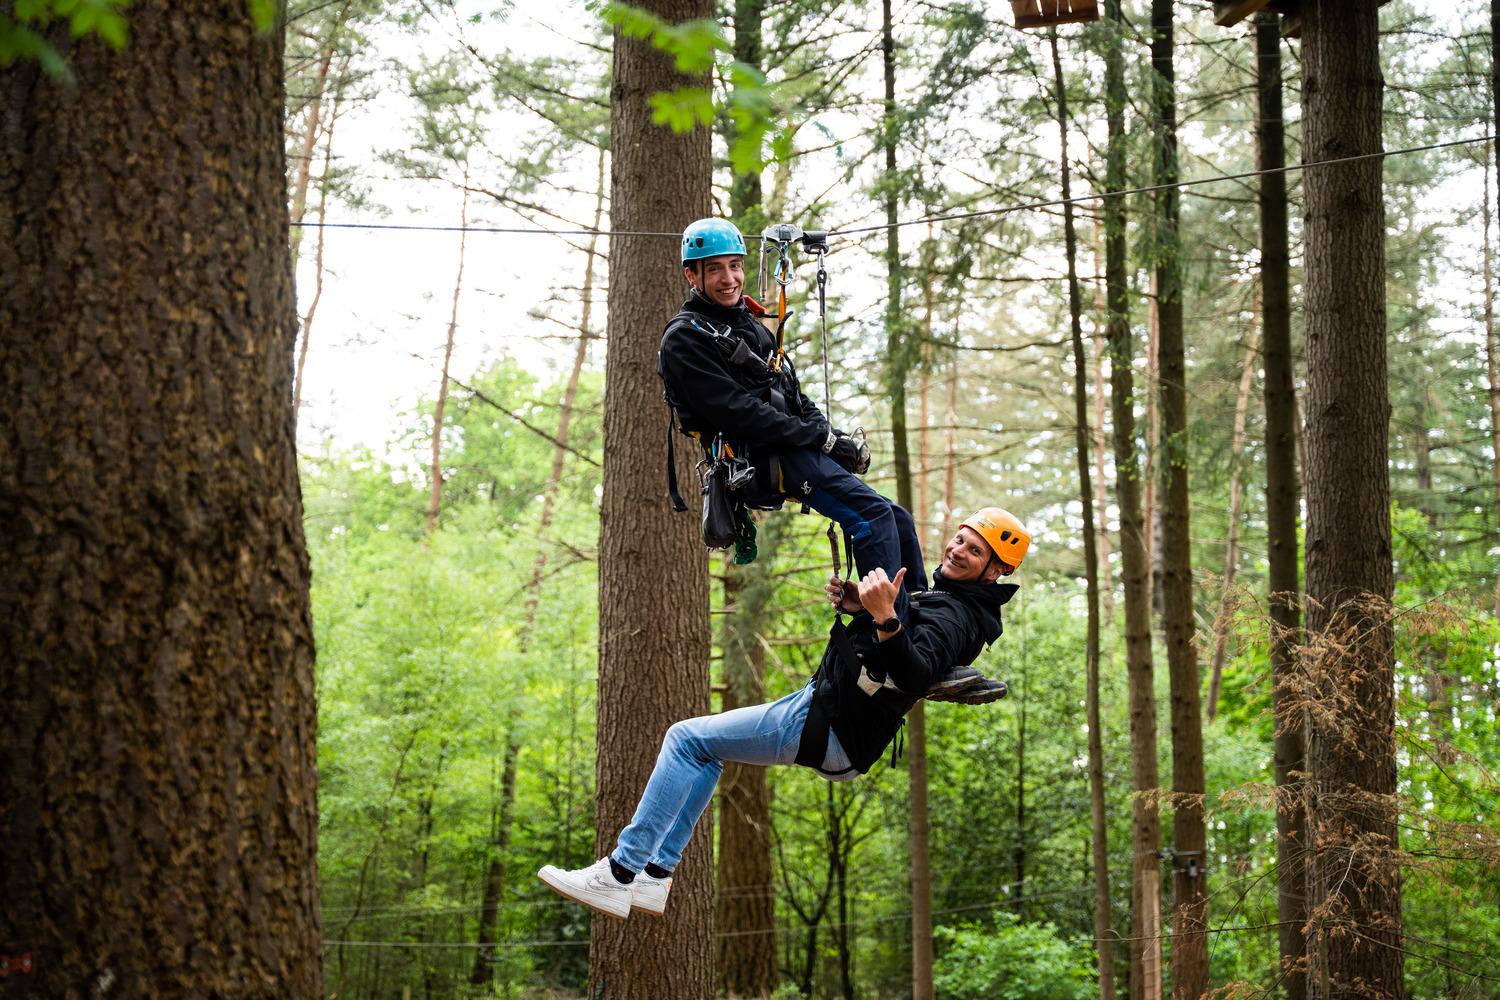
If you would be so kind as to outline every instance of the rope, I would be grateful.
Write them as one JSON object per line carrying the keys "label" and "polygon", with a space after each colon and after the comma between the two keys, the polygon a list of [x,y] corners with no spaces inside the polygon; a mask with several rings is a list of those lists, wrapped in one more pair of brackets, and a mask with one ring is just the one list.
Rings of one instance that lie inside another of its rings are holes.
{"label": "rope", "polygon": [[[1322,167],[1464,146],[1495,141],[1495,134],[1479,137],[1283,166],[1190,180],[1182,180],[1112,192],[1078,195],[1070,198],[1021,203],[993,209],[926,217],[872,226],[829,231],[828,236],[848,237],[853,235],[926,224],[1007,214],[1163,191],[1305,170],[1312,167]],[[522,227],[493,227],[350,223],[301,221],[289,223],[304,228],[333,228],[375,230],[494,233],[530,235],[564,235],[681,238],[680,232],[615,231],[600,229],[553,229]],[[763,236],[746,235],[746,240],[767,239]]]}

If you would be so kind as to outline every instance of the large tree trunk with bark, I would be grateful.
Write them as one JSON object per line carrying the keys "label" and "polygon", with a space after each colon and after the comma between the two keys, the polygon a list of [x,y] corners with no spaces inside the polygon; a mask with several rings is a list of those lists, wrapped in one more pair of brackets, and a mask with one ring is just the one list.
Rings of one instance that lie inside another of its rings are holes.
{"label": "large tree trunk with bark", "polygon": [[[1186,377],[1179,231],[1179,191],[1170,187],[1157,194],[1156,246],[1159,313],[1159,366],[1162,431],[1159,466],[1162,537],[1162,621],[1169,671],[1172,754],[1173,821],[1172,992],[1174,1000],[1197,1000],[1208,990],[1205,853],[1205,782],[1191,556]],[[1178,181],[1172,0],[1153,0],[1152,62],[1157,130],[1155,177],[1159,185]]]}
{"label": "large tree trunk with bark", "polygon": [[[1132,891],[1129,951],[1129,994],[1132,1000],[1156,1000],[1161,994],[1160,943],[1157,931],[1160,863],[1153,853],[1160,845],[1160,814],[1153,795],[1159,784],[1151,629],[1151,572],[1142,502],[1142,477],[1136,448],[1135,391],[1133,376],[1133,337],[1129,314],[1126,203],[1123,197],[1110,197],[1104,203],[1106,300],[1109,313],[1107,337],[1111,358],[1111,400],[1116,499],[1119,512],[1120,574],[1124,607],[1133,800],[1131,830]],[[1124,33],[1120,0],[1106,0],[1106,14],[1112,28],[1106,52],[1106,96],[1108,131],[1105,190],[1117,192],[1126,189],[1126,137],[1124,115],[1127,102],[1123,45]],[[1096,861],[1096,934],[1102,939],[1110,935],[1107,883],[1101,885]],[[1103,793],[1094,791],[1095,853],[1100,853],[1103,830]],[[1109,998],[1104,980],[1105,944],[1100,940],[1101,997]]]}
{"label": "large tree trunk with bark", "polygon": [[[695,511],[677,516],[668,502],[661,463],[667,416],[656,366],[663,323],[678,309],[684,290],[676,244],[659,238],[616,235],[611,238],[599,582],[599,645],[596,765],[596,851],[601,858],[611,851],[645,787],[666,730],[674,721],[708,713],[710,632],[708,563]],[[679,135],[652,122],[651,96],[703,81],[676,72],[671,56],[644,40],[615,30],[611,108],[611,228],[618,232],[675,232],[711,212],[710,132],[702,127]],[[661,919],[592,920],[589,994],[623,1000],[699,1000],[713,993],[712,858],[708,833],[700,826],[676,872],[671,905]],[[708,0],[655,0],[640,5],[672,24],[714,16]],[[679,478],[691,482],[695,457],[688,448],[677,448]]]}
{"label": "large tree trunk with bark", "polygon": [[52,30],[78,79],[68,88],[28,61],[0,69],[0,526],[0,761],[0,952],[32,955],[33,972],[0,978],[0,997],[127,996],[318,999],[323,993],[318,878],[313,644],[291,404],[295,313],[284,180],[282,31],[258,31],[243,2],[140,0],[130,8],[131,43],[122,53]]}
{"label": "large tree trunk with bark", "polygon": [[[777,985],[775,902],[771,848],[770,798],[765,766],[727,762],[720,783],[718,837],[716,985],[729,997],[769,997]],[[725,560],[724,579],[725,606],[732,611],[724,620],[723,647],[724,712],[765,700],[763,632],[767,629],[776,583],[772,571],[784,521],[778,518],[761,523],[758,559],[742,567]],[[762,58],[762,23],[765,0],[734,0],[734,49],[736,60],[759,69]],[[744,232],[755,232],[765,227],[760,171],[737,172],[730,186],[730,212]],[[725,121],[731,144],[739,136],[732,120]]]}
{"label": "large tree trunk with bark", "polygon": [[1306,814],[1302,806],[1302,781],[1295,772],[1304,772],[1303,710],[1293,690],[1300,615],[1297,521],[1300,513],[1294,373],[1291,346],[1289,240],[1285,162],[1279,16],[1259,11],[1255,19],[1258,75],[1258,168],[1267,171],[1260,179],[1261,287],[1264,342],[1262,358],[1265,420],[1267,548],[1274,728],[1273,747],[1277,834],[1277,902],[1282,983],[1287,1000],[1306,1000]]}
{"label": "large tree trunk with bark", "polygon": [[[1393,588],[1388,459],[1389,404],[1387,378],[1382,167],[1378,158],[1306,170],[1305,175],[1307,418],[1307,501],[1306,564],[1309,696],[1315,701],[1308,732],[1312,779],[1309,843],[1315,845],[1311,926],[1317,937],[1310,989],[1319,997],[1405,997],[1401,926],[1401,888],[1397,833],[1393,634],[1389,611]],[[1304,155],[1309,163],[1380,152],[1383,84],[1376,0],[1309,0],[1304,4],[1303,87]]]}
{"label": "large tree trunk with bark", "polygon": [[[730,998],[768,998],[777,986],[775,902],[771,848],[770,800],[765,766],[726,762],[719,786],[718,930],[723,936],[717,939],[717,985]],[[777,581],[768,571],[777,551],[785,518],[771,518],[760,525],[758,560],[746,567],[726,566],[725,591],[727,611],[723,634],[724,673],[723,712],[765,701],[765,647],[762,642]]]}

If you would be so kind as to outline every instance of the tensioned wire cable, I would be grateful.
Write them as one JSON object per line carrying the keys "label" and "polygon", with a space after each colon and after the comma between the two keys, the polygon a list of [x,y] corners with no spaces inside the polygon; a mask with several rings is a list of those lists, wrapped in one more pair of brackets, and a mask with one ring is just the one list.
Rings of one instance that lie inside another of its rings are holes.
{"label": "tensioned wire cable", "polygon": [[[1309,169],[1471,145],[1496,140],[1495,134],[1480,137],[1442,142],[1419,146],[1288,165],[1282,167],[1248,171],[1225,175],[1177,181],[1110,192],[1098,192],[1062,199],[1028,202],[991,209],[924,217],[893,223],[828,231],[828,238],[843,237],[932,223],[994,216],[1175,189],[1181,189],[1275,174],[1283,174]],[[482,227],[300,221],[289,225],[304,228],[445,232],[466,232],[531,235],[558,235],[681,238],[681,232],[622,231],[581,228],[577,229],[552,229],[528,227]],[[757,235],[745,235],[746,240],[764,239]]]}

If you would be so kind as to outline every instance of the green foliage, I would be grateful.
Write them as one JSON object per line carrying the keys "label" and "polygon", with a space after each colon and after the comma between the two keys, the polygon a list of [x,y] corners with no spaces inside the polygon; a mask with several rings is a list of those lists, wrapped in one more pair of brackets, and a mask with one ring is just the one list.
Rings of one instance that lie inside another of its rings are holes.
{"label": "green foliage", "polygon": [[132,0],[15,0],[8,11],[0,12],[0,66],[7,66],[18,60],[36,60],[50,76],[72,83],[73,75],[65,58],[45,36],[46,29],[53,24],[66,21],[69,33],[74,39],[93,34],[115,49],[123,49],[129,41],[129,21],[123,13]]}
{"label": "green foliage", "polygon": [[936,935],[942,952],[935,965],[935,989],[940,1000],[1086,1000],[1095,991],[1087,949],[1061,941],[1052,923],[1022,923],[1013,913],[995,912],[991,930],[974,925],[939,928]]}
{"label": "green foliage", "polygon": [[[733,48],[718,21],[703,19],[672,24],[652,13],[623,2],[608,2],[599,7],[603,19],[626,37],[650,40],[654,46],[672,55],[677,72],[687,75],[705,74],[717,68],[728,86],[717,101],[712,87],[687,86],[650,96],[654,123],[666,125],[679,133],[711,124],[722,114],[733,120],[735,130],[729,149],[733,169],[740,174],[763,169],[767,163],[784,159],[790,152],[790,132],[780,124],[792,89],[770,85],[764,71],[732,58]],[[771,160],[764,155],[767,143],[771,143]]]}

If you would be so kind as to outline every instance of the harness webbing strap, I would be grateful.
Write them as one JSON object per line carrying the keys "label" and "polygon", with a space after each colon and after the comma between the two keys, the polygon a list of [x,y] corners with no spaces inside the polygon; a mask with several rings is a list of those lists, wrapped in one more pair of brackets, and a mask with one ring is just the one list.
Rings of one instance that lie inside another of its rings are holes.
{"label": "harness webbing strap", "polygon": [[669,495],[671,499],[674,512],[685,512],[689,509],[680,494],[677,474],[675,466],[675,453],[674,440],[676,428],[676,420],[675,409],[669,405],[669,420],[667,428],[667,442],[668,446],[667,467]]}

